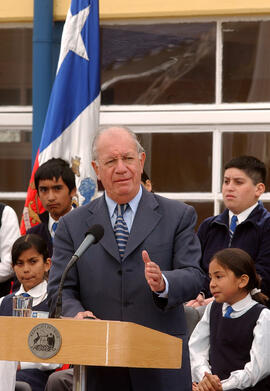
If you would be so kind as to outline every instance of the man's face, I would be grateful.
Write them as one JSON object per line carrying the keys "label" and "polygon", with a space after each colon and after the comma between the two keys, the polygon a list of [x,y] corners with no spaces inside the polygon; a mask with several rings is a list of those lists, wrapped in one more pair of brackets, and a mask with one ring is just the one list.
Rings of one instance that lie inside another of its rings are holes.
{"label": "man's face", "polygon": [[253,205],[257,202],[260,195],[264,192],[265,188],[263,183],[259,183],[255,185],[250,177],[243,171],[239,169],[235,168],[230,168],[226,170],[225,169],[223,185],[222,188],[223,199],[226,207],[231,210],[235,214],[239,214]]}
{"label": "man's face", "polygon": [[139,190],[141,179],[141,175],[145,159],[145,156],[144,152],[139,155],[134,141],[130,135],[124,130],[120,128],[112,128],[100,136],[97,143],[98,165],[96,162],[92,162],[93,168],[94,168],[98,178],[102,183],[109,197],[119,204],[126,203],[133,199]]}
{"label": "man's face", "polygon": [[63,181],[62,177],[59,177],[58,181],[54,178],[52,179],[40,180],[39,182],[38,191],[39,197],[41,201],[43,206],[49,213],[54,220],[57,220],[71,210],[71,204],[72,198],[76,193],[76,187],[70,193],[68,187]]}

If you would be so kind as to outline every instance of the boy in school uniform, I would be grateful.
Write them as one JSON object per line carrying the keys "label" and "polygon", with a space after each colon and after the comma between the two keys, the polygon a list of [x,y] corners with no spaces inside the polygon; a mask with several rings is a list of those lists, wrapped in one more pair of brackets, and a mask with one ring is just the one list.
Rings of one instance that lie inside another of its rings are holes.
{"label": "boy in school uniform", "polygon": [[59,218],[69,212],[72,208],[72,199],[76,194],[75,174],[74,173],[67,162],[59,157],[50,159],[39,167],[35,174],[35,186],[42,204],[46,211],[39,215],[41,223],[27,230],[27,233],[34,233],[43,237],[47,244],[50,258],[52,255],[52,241],[57,225]]}
{"label": "boy in school uniform", "polygon": [[[262,277],[262,292],[270,297],[270,214],[264,207],[259,198],[265,192],[266,168],[263,162],[252,156],[241,156],[232,159],[225,165],[224,178],[222,188],[223,199],[226,209],[219,215],[210,217],[203,221],[199,228],[198,233],[202,248],[201,266],[207,275],[209,263],[214,254],[219,250],[230,247],[239,248],[245,251],[254,259],[257,273]],[[196,299],[189,302],[188,304],[196,307],[207,304],[211,295],[207,285],[205,285],[205,289]]]}

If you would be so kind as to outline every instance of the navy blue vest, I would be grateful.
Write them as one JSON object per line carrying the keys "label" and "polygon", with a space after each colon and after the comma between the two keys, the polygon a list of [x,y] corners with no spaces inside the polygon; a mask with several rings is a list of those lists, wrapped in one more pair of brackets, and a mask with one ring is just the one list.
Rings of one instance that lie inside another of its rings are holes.
{"label": "navy blue vest", "polygon": [[[12,316],[12,310],[13,304],[12,299],[15,294],[16,293],[12,293],[12,294],[7,295],[2,301],[0,308],[0,316]],[[47,298],[46,299],[36,306],[33,306],[32,309],[36,311],[42,311],[49,312],[49,308]]]}
{"label": "navy blue vest", "polygon": [[[212,369],[212,373],[218,375],[221,380],[227,379],[232,371],[243,369],[245,365],[250,359],[250,351],[253,340],[253,330],[261,312],[266,307],[258,303],[255,305],[243,315],[237,318],[224,318],[222,314],[222,303],[217,303],[214,301],[211,308],[210,315],[210,343],[209,362]],[[261,391],[270,391],[270,375],[252,387],[250,387],[244,390]]]}

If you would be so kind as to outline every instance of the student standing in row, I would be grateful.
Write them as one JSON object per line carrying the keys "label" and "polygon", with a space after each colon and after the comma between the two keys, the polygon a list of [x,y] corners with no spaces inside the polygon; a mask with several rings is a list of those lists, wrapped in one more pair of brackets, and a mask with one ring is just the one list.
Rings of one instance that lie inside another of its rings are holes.
{"label": "student standing in row", "polygon": [[59,218],[69,212],[72,208],[72,199],[76,194],[75,174],[74,173],[67,162],[59,158],[50,159],[39,167],[35,174],[35,186],[42,204],[46,211],[39,215],[41,223],[27,230],[27,233],[34,233],[43,237],[47,244],[50,258],[52,255],[52,241],[58,222]]}
{"label": "student standing in row", "polygon": [[[216,252],[222,249],[230,247],[240,248],[247,252],[254,260],[257,273],[262,277],[262,291],[270,298],[270,214],[264,207],[262,203],[259,199],[265,190],[266,176],[266,168],[263,162],[252,156],[242,156],[233,159],[225,165],[225,169],[222,190],[223,198],[226,209],[220,215],[207,218],[199,227],[198,234],[201,243],[202,251],[201,266],[207,275],[210,260]],[[198,306],[208,304],[201,293],[196,300],[189,302],[189,305]],[[206,298],[210,297],[209,286],[209,280],[207,280],[203,292]]]}
{"label": "student standing in row", "polygon": [[222,391],[231,390],[268,391],[270,387],[270,332],[269,328],[270,320],[270,310],[264,306],[266,296],[260,292],[260,278],[256,272],[253,260],[244,250],[231,248],[222,250],[215,254],[209,266],[210,286],[211,293],[215,300],[207,305],[204,315],[192,334],[189,342],[192,377],[194,382],[192,391]]}

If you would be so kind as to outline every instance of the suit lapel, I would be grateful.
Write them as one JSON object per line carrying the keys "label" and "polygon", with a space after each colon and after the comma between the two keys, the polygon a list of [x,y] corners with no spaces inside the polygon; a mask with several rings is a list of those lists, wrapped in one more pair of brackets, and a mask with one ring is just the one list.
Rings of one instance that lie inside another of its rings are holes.
{"label": "suit lapel", "polygon": [[[157,212],[158,202],[152,193],[148,193],[144,188],[143,191],[132,226],[125,253],[122,262],[137,248],[154,229],[160,221],[161,217],[160,213]],[[104,229],[104,235],[99,244],[113,257],[119,262],[121,263],[117,244],[115,238],[104,195],[95,201],[98,201],[90,203],[89,208],[90,215],[87,220],[88,227],[89,227],[95,224],[101,224]]]}
{"label": "suit lapel", "polygon": [[130,235],[128,240],[127,245],[124,256],[122,261],[124,261],[145,239],[154,229],[157,225],[161,219],[161,215],[156,210],[159,204],[153,194],[154,193],[148,193],[144,188],[143,191],[132,226]]}
{"label": "suit lapel", "polygon": [[121,262],[117,245],[111,223],[107,206],[104,195],[95,201],[98,201],[90,203],[89,208],[90,215],[87,220],[87,223],[89,227],[95,224],[101,224],[104,229],[104,237],[100,240],[99,244],[113,257],[119,262]]}

